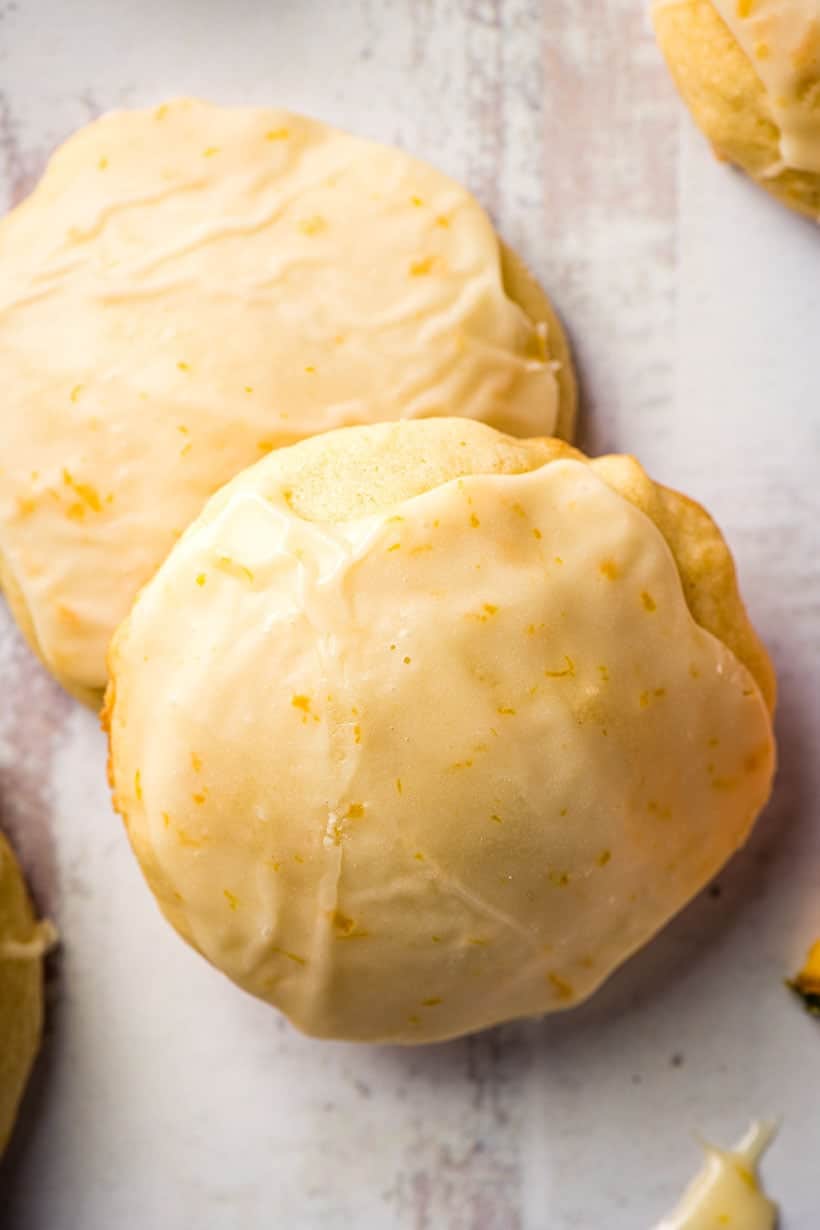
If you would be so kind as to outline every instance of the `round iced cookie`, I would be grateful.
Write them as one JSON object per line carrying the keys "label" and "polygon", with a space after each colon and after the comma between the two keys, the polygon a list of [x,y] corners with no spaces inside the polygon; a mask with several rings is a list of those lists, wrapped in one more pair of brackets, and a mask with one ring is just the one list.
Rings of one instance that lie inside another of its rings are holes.
{"label": "round iced cookie", "polygon": [[659,43],[683,98],[718,155],[734,163],[790,207],[820,220],[820,0],[654,0],[651,10]]}
{"label": "round iced cookie", "polygon": [[220,108],[184,99],[147,111],[114,112],[80,131],[56,152],[35,192],[0,224],[0,343],[4,404],[0,425],[0,582],[31,645],[66,688],[93,705],[102,699],[107,642],[135,595],[212,492],[272,449],[339,426],[455,413],[481,420],[515,434],[571,434],[576,391],[566,341],[548,299],[517,257],[502,247],[486,214],[467,190],[411,156],[283,111]]}
{"label": "round iced cookie", "polygon": [[36,921],[19,866],[7,839],[0,832],[0,1156],[8,1143],[31,1068],[40,1045],[43,1017],[43,984],[42,959],[50,940],[50,927]]}
{"label": "round iced cookie", "polygon": [[219,491],[149,582],[113,641],[107,707],[114,797],[143,870],[164,914],[185,939],[238,984],[282,1010],[300,1029],[321,1037],[416,1043],[444,1039],[515,1017],[550,1012],[580,1002],[691,898],[744,840],[769,794],[774,762],[772,670],[742,606],[730,554],[716,526],[697,505],[651,482],[637,463],[626,456],[589,460],[556,440],[518,440],[472,422],[442,419],[345,429],[272,454]]}

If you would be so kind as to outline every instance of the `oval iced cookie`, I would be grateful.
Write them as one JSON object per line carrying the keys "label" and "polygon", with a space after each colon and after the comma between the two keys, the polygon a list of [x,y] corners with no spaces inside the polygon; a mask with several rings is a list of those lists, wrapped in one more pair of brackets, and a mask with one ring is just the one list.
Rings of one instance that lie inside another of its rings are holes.
{"label": "oval iced cookie", "polygon": [[582,1000],[689,900],[743,842],[769,794],[774,764],[772,670],[742,606],[730,555],[714,523],[697,505],[652,483],[633,459],[615,456],[593,461],[556,440],[518,440],[459,419],[344,429],[274,453],[218,492],[145,588],[113,641],[107,713],[114,797],[143,870],[164,914],[187,941],[239,985],[279,1008],[301,1029],[321,1037],[417,1043],[447,1038],[509,1019],[563,1009]]}

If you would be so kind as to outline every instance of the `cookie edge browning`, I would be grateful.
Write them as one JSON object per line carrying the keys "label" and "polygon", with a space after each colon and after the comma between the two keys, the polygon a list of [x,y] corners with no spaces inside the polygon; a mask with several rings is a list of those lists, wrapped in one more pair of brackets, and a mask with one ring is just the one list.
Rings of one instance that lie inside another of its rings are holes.
{"label": "cookie edge browning", "polygon": [[740,591],[734,558],[719,526],[700,504],[677,491],[654,482],[636,459],[628,455],[613,454],[592,460],[592,468],[614,490],[645,514],[662,534],[674,559],[687,606],[695,622],[727,647],[752,675],[771,715],[775,710],[777,688],[775,671],[768,653],[752,624]]}
{"label": "cookie edge browning", "polygon": [[546,342],[547,360],[559,364],[555,373],[558,390],[558,411],[554,436],[569,442],[573,440],[578,408],[578,390],[571,349],[567,334],[550,298],[521,257],[503,241],[499,239],[502,281],[503,287],[509,298],[519,306],[533,323],[547,325]]}
{"label": "cookie edge browning", "polygon": [[3,553],[0,548],[0,595],[5,597],[10,613],[28,646],[49,675],[68,693],[87,707],[95,711],[99,710],[104,698],[104,688],[98,689],[87,688],[54,669],[43,652],[29,606],[24,597],[22,590]]}

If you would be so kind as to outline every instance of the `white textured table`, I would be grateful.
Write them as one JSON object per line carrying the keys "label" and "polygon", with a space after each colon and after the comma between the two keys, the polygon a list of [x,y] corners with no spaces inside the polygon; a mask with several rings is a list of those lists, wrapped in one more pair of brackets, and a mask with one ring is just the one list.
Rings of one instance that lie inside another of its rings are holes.
{"label": "white textured table", "polygon": [[68,701],[31,660],[0,607],[0,816],[17,841],[42,906],[55,914],[65,943],[52,971],[48,1040],[18,1135],[0,1173],[2,1230],[268,1230],[649,1230],[695,1167],[694,1128],[728,1143],[754,1114],[786,1116],[765,1175],[785,1210],[784,1230],[815,1230],[820,1223],[820,1031],[781,986],[820,924],[820,481],[820,234],[713,161],[675,99],[637,0],[393,0],[5,0],[0,3],[0,174],[8,203],[26,192],[55,142],[100,110],[193,92],[224,102],[286,104],[411,149],[471,184],[510,240],[553,290],[575,340],[583,390],[583,441],[591,450],[629,448],[659,477],[698,496],[717,514],[735,547],[752,613],[773,649],[781,679],[781,771],[775,800],[745,852],[703,897],[587,1005],[559,1018],[507,1027],[465,1041],[415,1052],[312,1043],[211,971],[160,921],[109,807],[104,776],[105,747],[93,717]]}

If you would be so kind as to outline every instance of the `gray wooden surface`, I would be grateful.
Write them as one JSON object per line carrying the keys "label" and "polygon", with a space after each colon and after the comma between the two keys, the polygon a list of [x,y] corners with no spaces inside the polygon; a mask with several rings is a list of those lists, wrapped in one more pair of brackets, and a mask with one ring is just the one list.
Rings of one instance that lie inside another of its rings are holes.
{"label": "gray wooden surface", "polygon": [[714,509],[734,545],[752,612],[773,649],[781,680],[781,770],[776,797],[750,844],[720,879],[720,894],[706,893],[590,1003],[563,1016],[420,1051],[319,1044],[302,1039],[268,1009],[247,999],[188,952],[158,917],[106,800],[104,743],[92,716],[68,701],[31,660],[0,605],[0,819],[15,837],[40,903],[57,918],[65,943],[51,970],[49,1036],[19,1133],[0,1173],[0,1224],[4,1230],[125,1230],[286,1226],[295,1230],[649,1230],[698,1162],[693,1130],[728,1143],[754,1114],[785,1116],[765,1174],[785,1210],[784,1230],[814,1230],[820,1217],[815,1171],[820,1149],[817,1025],[799,1012],[780,984],[820,926],[820,566],[817,561],[820,419],[820,235],[713,160],[676,100],[652,40],[641,0],[279,0],[72,0],[0,1],[0,195],[10,204],[27,192],[54,143],[100,110],[193,92],[219,101],[287,105],[409,148],[469,183],[553,294],[575,342],[583,399],[582,440],[590,450],[633,450],[657,477],[687,490]]}

